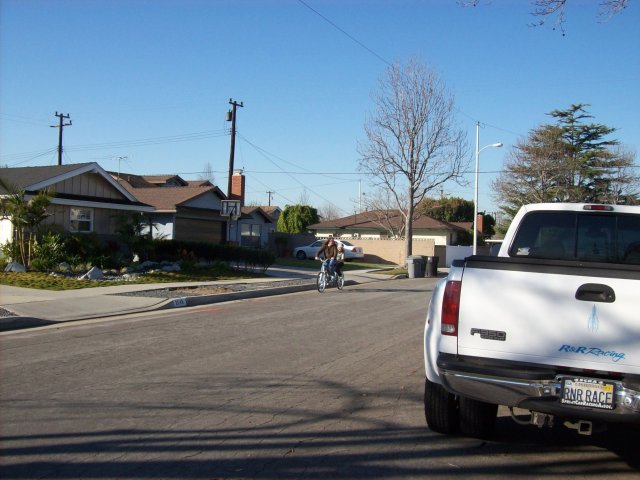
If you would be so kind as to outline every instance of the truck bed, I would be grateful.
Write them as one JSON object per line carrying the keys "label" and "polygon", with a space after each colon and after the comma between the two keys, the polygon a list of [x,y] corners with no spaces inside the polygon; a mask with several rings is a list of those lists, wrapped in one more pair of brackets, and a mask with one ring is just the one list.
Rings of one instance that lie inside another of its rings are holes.
{"label": "truck bed", "polygon": [[640,354],[634,346],[640,337],[640,321],[638,309],[638,282],[640,271],[638,265],[584,263],[573,261],[474,256],[465,260],[462,281],[457,349],[456,355],[497,359],[537,364],[640,374]]}

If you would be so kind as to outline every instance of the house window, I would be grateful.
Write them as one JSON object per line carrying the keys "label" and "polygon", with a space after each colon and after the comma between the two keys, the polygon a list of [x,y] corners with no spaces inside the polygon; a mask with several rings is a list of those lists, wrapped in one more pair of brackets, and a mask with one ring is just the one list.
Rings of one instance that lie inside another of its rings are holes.
{"label": "house window", "polygon": [[70,230],[73,232],[93,232],[93,209],[87,208],[70,208]]}
{"label": "house window", "polygon": [[246,246],[259,247],[261,239],[261,229],[262,225],[258,224],[246,224],[242,223],[241,226],[241,235],[242,239],[241,242],[242,246]]}

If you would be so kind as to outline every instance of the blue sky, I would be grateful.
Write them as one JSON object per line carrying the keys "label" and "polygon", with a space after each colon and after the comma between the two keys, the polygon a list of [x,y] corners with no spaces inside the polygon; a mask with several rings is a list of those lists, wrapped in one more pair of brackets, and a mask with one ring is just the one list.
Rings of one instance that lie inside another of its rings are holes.
{"label": "blue sky", "polygon": [[549,26],[532,28],[531,3],[524,0],[491,0],[469,9],[452,0],[247,0],[0,0],[0,164],[11,166],[56,165],[58,136],[56,111],[70,115],[73,125],[64,129],[64,163],[98,162],[103,168],[143,174],[176,174],[195,180],[210,162],[218,185],[226,192],[230,140],[225,115],[230,97],[244,104],[238,111],[235,168],[244,168],[248,202],[266,205],[271,191],[271,204],[283,207],[305,198],[318,209],[331,202],[346,216],[358,209],[360,194],[370,190],[369,180],[358,172],[358,142],[365,142],[364,122],[373,111],[371,95],[389,63],[417,56],[437,70],[455,96],[459,121],[468,135],[471,162],[466,186],[448,185],[443,194],[473,199],[473,156],[477,122],[481,122],[480,146],[503,141],[504,149],[488,148],[480,154],[479,209],[494,212],[498,206],[490,188],[514,142],[542,123],[552,123],[546,112],[586,102],[595,121],[618,129],[614,137],[637,151],[640,144],[640,29],[640,6],[634,0],[628,9],[604,23],[598,16],[598,1],[572,0],[566,14],[565,35]]}

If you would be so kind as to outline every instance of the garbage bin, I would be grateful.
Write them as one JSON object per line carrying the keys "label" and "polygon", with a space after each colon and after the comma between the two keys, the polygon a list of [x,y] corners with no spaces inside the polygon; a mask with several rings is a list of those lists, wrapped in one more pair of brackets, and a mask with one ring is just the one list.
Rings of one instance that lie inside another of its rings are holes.
{"label": "garbage bin", "polygon": [[438,273],[438,265],[439,257],[435,256],[428,256],[426,262],[426,276],[429,277],[437,277]]}
{"label": "garbage bin", "polygon": [[425,276],[425,262],[422,256],[410,256],[407,258],[407,262],[408,278],[419,278]]}

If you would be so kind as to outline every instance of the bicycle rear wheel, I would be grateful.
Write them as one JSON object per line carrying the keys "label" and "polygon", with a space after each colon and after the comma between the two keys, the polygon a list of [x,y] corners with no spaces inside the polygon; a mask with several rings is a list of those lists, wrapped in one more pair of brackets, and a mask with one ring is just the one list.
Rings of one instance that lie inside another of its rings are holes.
{"label": "bicycle rear wheel", "polygon": [[340,291],[341,290],[344,288],[344,275],[340,275],[338,276],[337,277],[337,287]]}
{"label": "bicycle rear wheel", "polygon": [[320,293],[324,292],[326,288],[327,284],[327,275],[323,272],[319,272],[317,278],[317,288]]}

